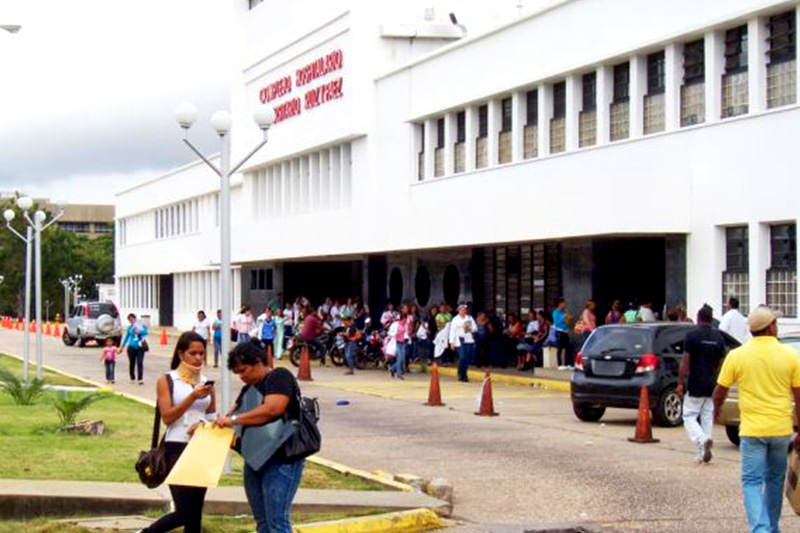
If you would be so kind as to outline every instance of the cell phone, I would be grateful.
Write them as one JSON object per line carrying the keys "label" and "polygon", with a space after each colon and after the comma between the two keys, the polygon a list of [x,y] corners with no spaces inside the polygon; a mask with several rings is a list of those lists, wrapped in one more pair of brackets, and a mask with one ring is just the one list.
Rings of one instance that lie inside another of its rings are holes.
{"label": "cell phone", "polygon": [[204,386],[212,386],[216,383],[215,382],[214,380],[209,380],[205,382],[204,381]]}

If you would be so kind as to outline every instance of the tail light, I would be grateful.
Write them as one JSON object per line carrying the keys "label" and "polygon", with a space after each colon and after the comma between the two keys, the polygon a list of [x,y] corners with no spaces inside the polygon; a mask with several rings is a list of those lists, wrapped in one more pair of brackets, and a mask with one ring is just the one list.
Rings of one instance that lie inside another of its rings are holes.
{"label": "tail light", "polygon": [[584,369],[584,361],[583,354],[579,352],[576,356],[575,362],[574,365],[575,370],[578,370],[583,371]]}
{"label": "tail light", "polygon": [[641,355],[635,371],[636,374],[639,374],[653,371],[657,369],[659,364],[659,360],[658,356],[654,353],[649,353]]}
{"label": "tail light", "polygon": [[89,319],[89,306],[87,305],[85,306],[84,307],[84,314],[85,318]]}

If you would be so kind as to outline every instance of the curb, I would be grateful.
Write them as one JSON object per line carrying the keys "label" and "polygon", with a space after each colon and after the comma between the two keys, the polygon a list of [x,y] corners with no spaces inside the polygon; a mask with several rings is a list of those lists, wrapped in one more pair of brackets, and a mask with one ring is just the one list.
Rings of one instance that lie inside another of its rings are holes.
{"label": "curb", "polygon": [[412,510],[339,520],[296,525],[292,530],[296,533],[382,533],[425,531],[440,528],[444,525],[442,519],[434,512],[428,509],[416,509]]}
{"label": "curb", "polygon": [[[526,377],[491,373],[492,382],[499,383],[536,387],[549,390],[554,390],[564,392],[570,392],[571,386],[570,381],[564,381],[544,378]],[[479,382],[483,380],[485,376],[485,372],[484,371],[468,369],[468,378]],[[443,367],[439,366],[439,374],[451,377],[457,377],[457,369],[452,367]],[[428,365],[419,365],[423,372],[428,373]]]}
{"label": "curb", "polygon": [[365,471],[350,467],[322,457],[312,455],[305,460],[331,469],[343,474],[362,478],[404,492],[416,492],[415,488],[411,486],[394,480],[390,475],[386,474],[374,473]]}

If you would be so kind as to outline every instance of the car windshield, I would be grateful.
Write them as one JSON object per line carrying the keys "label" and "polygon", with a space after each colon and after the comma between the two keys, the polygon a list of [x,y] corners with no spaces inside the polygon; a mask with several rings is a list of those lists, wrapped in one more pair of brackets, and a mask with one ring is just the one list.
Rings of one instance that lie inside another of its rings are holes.
{"label": "car windshield", "polygon": [[118,313],[116,307],[111,303],[92,303],[88,304],[89,312],[88,314],[90,319],[95,319],[102,315],[106,314],[111,316],[113,318],[118,318]]}
{"label": "car windshield", "polygon": [[649,329],[626,327],[600,327],[591,335],[583,349],[583,354],[603,355],[616,353],[635,354],[640,354],[651,350],[653,332]]}

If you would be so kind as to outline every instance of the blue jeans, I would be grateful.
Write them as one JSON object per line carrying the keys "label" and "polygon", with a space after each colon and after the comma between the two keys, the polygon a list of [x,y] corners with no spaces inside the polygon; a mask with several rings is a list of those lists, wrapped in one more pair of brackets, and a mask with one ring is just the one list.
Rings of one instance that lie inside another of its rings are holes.
{"label": "blue jeans", "polygon": [[357,346],[356,341],[348,341],[345,346],[344,354],[347,367],[351,370],[355,370],[355,357]]}
{"label": "blue jeans", "polygon": [[219,361],[222,351],[222,338],[220,337],[214,336],[213,340],[214,348],[214,365],[215,367],[219,365]]}
{"label": "blue jeans", "polygon": [[291,518],[291,506],[300,482],[305,461],[301,459],[290,463],[273,462],[269,461],[258,471],[245,464],[244,475],[244,481],[245,491],[257,525],[257,533],[292,533]]}
{"label": "blue jeans", "polygon": [[404,342],[397,342],[396,347],[395,361],[392,366],[392,370],[396,376],[400,377],[404,374],[405,370],[405,364],[406,346]]}
{"label": "blue jeans", "polygon": [[752,533],[778,533],[783,496],[782,492],[787,466],[787,453],[791,437],[741,437],[742,483],[745,510]]}
{"label": "blue jeans", "polygon": [[104,363],[105,369],[106,381],[115,382],[115,360],[106,360]]}
{"label": "blue jeans", "polygon": [[476,355],[476,348],[474,343],[467,343],[462,341],[460,345],[457,349],[459,358],[458,363],[458,377],[460,381],[467,381],[468,377],[467,373],[469,364],[475,361]]}
{"label": "blue jeans", "polygon": [[249,334],[247,333],[238,332],[237,337],[237,343],[244,343],[249,342],[250,338]]}

